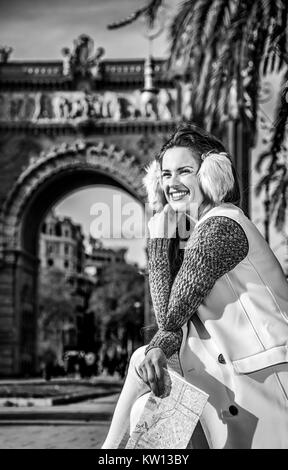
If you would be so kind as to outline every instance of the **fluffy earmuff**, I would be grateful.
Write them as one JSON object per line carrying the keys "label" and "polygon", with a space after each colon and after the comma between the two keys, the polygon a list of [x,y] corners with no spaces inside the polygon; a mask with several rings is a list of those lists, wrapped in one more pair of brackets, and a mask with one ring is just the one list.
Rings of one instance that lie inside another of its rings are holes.
{"label": "fluffy earmuff", "polygon": [[158,212],[162,210],[164,206],[164,197],[160,182],[161,178],[161,170],[159,162],[154,160],[145,168],[146,174],[143,179],[143,184],[146,190],[148,198],[148,203],[150,208],[154,211]]}
{"label": "fluffy earmuff", "polygon": [[201,158],[203,160],[198,173],[199,182],[203,192],[209,199],[215,203],[221,203],[225,197],[234,187],[234,179],[231,161],[227,153],[208,152],[207,154],[203,154]]}

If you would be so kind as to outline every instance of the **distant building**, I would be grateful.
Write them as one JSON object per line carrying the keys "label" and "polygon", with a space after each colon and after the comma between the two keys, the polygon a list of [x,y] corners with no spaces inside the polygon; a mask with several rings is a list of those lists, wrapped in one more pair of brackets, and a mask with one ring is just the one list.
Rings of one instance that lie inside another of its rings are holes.
{"label": "distant building", "polygon": [[[106,267],[114,263],[127,265],[125,258],[127,248],[113,249],[104,247],[101,241],[90,238],[89,242],[90,248],[89,253],[85,252],[84,237],[81,226],[68,217],[59,217],[52,211],[48,215],[41,227],[40,242],[40,257],[42,270],[57,269],[64,273],[67,281],[67,287],[73,298],[73,305],[71,305],[74,320],[63,325],[62,337],[57,337],[57,348],[52,332],[49,336],[49,341],[54,344],[54,349],[63,353],[67,351],[74,350],[89,352],[96,352],[100,346],[97,342],[97,333],[94,323],[94,316],[92,312],[88,312],[90,296],[100,280],[102,271]],[[39,343],[42,348],[46,344],[40,333]]]}
{"label": "distant building", "polygon": [[68,217],[61,218],[57,216],[52,211],[46,218],[41,228],[40,245],[40,253],[41,267],[44,268],[54,267],[64,271],[70,274],[82,273],[84,269],[85,258],[84,237],[82,230],[81,225],[76,224]]}
{"label": "distant building", "polygon": [[115,249],[109,248],[105,248],[100,240],[97,240],[90,237],[90,242],[91,252],[85,254],[85,272],[99,279],[104,268],[112,264],[127,264],[125,258],[128,248],[121,248]]}

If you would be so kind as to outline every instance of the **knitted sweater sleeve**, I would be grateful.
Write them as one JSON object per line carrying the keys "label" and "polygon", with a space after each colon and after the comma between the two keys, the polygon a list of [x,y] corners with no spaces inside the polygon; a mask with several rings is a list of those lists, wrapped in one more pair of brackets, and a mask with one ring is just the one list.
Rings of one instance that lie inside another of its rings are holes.
{"label": "knitted sweater sleeve", "polygon": [[156,346],[163,350],[168,359],[179,349],[182,341],[182,327],[197,310],[211,290],[218,278],[236,267],[247,255],[249,247],[247,238],[243,229],[237,222],[230,218],[221,216],[215,216],[207,219],[195,229],[187,243],[185,249],[183,262],[172,286],[168,256],[168,240],[159,238],[149,240],[148,249],[148,262],[149,278],[151,295],[159,329],[150,342],[146,349],[146,353]]}
{"label": "knitted sweater sleeve", "polygon": [[[165,317],[168,307],[171,290],[173,283],[173,278],[171,273],[168,255],[169,245],[169,239],[165,238],[155,238],[147,240],[149,282],[153,308],[159,330],[164,335],[168,336],[168,332],[165,332]],[[174,331],[169,331],[169,341],[173,346],[173,353],[171,350],[171,355],[180,349],[182,338],[182,331],[181,328]],[[146,349],[146,353],[154,347],[157,347],[157,344],[153,345],[151,341]],[[152,340],[156,340],[157,334]]]}

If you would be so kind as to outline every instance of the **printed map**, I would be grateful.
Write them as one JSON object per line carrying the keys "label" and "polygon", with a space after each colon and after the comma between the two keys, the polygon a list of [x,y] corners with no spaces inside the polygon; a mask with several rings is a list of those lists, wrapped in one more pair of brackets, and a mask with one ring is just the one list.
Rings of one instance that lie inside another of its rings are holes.
{"label": "printed map", "polygon": [[208,395],[184,380],[181,376],[174,372],[165,370],[165,388],[162,397],[157,397],[152,392],[148,399],[142,414],[125,448],[128,449],[186,449],[190,440],[192,434],[200,417],[208,399]]}

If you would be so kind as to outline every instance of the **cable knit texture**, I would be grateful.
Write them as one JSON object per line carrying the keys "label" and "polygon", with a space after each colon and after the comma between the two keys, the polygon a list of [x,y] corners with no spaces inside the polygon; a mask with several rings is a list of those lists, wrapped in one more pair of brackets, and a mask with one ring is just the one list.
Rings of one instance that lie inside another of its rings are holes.
{"label": "cable knit texture", "polygon": [[247,256],[249,247],[246,235],[241,226],[231,218],[222,216],[212,216],[197,226],[192,233],[185,247],[183,261],[174,281],[171,275],[168,255],[169,239],[161,238],[148,239],[148,264],[150,288],[154,311],[159,329],[147,347],[146,352],[155,347],[161,348],[169,359],[174,353],[179,352],[182,340],[182,327],[193,315],[209,293],[218,279],[234,268]]}

